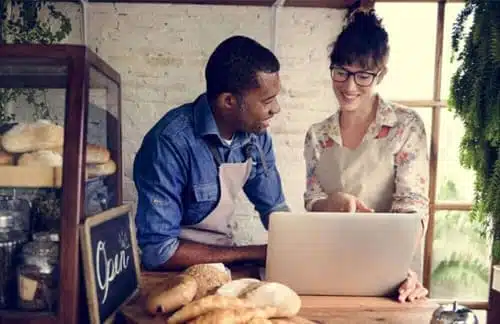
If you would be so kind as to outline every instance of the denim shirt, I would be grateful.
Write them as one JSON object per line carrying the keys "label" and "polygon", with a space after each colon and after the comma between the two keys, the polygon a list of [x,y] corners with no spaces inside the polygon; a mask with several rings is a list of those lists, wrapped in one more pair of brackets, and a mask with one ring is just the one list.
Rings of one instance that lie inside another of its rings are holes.
{"label": "denim shirt", "polygon": [[248,179],[242,189],[258,211],[265,228],[268,224],[268,217],[271,212],[288,210],[282,189],[280,176],[275,164],[275,157],[271,137],[267,132],[262,134],[236,133],[230,146],[222,141],[205,93],[192,102],[171,110],[147,133],[135,158],[133,170],[133,176],[138,195],[138,204],[136,218],[137,235],[143,265],[147,268],[155,268],[165,263],[175,252],[179,244],[178,237],[182,226],[193,225],[202,221],[218,204],[220,194],[217,164],[207,142],[211,143],[220,154],[223,163],[241,163],[251,157],[254,162]]}

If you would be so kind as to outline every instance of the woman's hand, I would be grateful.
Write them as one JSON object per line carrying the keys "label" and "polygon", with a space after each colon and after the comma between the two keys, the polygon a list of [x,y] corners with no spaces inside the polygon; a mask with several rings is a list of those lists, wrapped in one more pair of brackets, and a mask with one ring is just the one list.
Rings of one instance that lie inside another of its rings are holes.
{"label": "woman's hand", "polygon": [[428,291],[422,284],[418,279],[416,273],[409,269],[407,278],[399,288],[399,295],[398,300],[403,303],[407,301],[413,302],[415,300],[421,299],[427,297]]}
{"label": "woman's hand", "polygon": [[353,195],[341,192],[337,192],[331,194],[325,199],[317,201],[313,206],[313,211],[334,212],[373,212],[374,210],[368,207],[359,199]]}

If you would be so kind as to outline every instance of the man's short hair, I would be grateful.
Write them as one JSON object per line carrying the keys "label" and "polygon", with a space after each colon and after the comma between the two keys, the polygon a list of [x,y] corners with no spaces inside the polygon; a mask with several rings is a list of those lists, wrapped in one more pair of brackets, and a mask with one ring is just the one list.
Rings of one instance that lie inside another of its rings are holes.
{"label": "man's short hair", "polygon": [[211,55],[206,66],[205,73],[208,100],[212,103],[221,93],[228,92],[237,95],[241,95],[246,91],[260,87],[256,75],[259,72],[271,73],[278,72],[280,68],[280,64],[277,58],[271,51],[254,40],[244,36],[234,36],[225,40],[219,44]]}

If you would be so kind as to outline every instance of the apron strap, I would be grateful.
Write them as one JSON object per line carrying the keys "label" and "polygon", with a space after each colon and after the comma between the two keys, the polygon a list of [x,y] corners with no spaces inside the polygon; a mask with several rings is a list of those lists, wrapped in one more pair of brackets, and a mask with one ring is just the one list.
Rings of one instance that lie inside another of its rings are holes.
{"label": "apron strap", "polygon": [[208,140],[206,142],[214,158],[215,162],[218,168],[223,162],[222,157],[220,153],[214,143]]}

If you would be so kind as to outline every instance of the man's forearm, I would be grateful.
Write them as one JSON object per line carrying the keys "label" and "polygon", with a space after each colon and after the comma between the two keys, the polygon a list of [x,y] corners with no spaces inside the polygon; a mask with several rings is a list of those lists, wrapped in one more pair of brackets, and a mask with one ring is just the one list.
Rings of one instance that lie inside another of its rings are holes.
{"label": "man's forearm", "polygon": [[195,264],[206,263],[229,263],[247,261],[265,261],[266,257],[266,245],[230,247],[208,245],[184,240],[180,240],[179,245],[176,251],[170,259],[159,268],[165,270],[175,270],[182,269]]}

